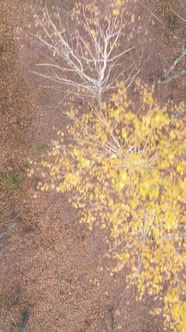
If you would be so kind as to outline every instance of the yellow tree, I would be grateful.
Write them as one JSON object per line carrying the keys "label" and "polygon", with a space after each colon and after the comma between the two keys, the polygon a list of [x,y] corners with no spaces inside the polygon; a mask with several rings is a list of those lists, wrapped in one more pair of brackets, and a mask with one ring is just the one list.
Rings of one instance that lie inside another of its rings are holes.
{"label": "yellow tree", "polygon": [[64,132],[58,132],[59,139],[49,154],[48,158],[42,161],[42,173],[44,180],[43,190],[54,189],[58,192],[71,192],[71,205],[81,211],[81,222],[87,224],[91,230],[95,224],[107,230],[110,252],[118,261],[115,272],[127,265],[131,271],[127,277],[128,283],[137,287],[140,301],[146,293],[153,297],[158,305],[153,312],[163,314],[166,326],[176,331],[184,331],[185,311],[184,293],[186,288],[184,281],[185,247],[185,238],[186,234],[184,210],[186,201],[185,166],[185,151],[184,122],[182,117],[183,105],[175,106],[171,102],[161,107],[153,97],[153,90],[138,82],[136,86],[136,93],[139,99],[134,102],[128,97],[126,86],[122,82],[117,84],[117,93],[113,94],[110,102],[102,104],[98,112],[95,107],[90,107],[82,112],[72,109],[68,114],[72,122],[68,127],[68,136],[64,138]]}

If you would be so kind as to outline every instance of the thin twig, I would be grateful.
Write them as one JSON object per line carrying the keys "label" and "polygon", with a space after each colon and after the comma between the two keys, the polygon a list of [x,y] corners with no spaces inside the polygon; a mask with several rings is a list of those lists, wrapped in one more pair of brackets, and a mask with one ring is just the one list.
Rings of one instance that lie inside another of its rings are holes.
{"label": "thin twig", "polygon": [[172,9],[171,4],[170,6],[170,10],[178,17],[185,22],[186,22],[186,19],[184,18]]}

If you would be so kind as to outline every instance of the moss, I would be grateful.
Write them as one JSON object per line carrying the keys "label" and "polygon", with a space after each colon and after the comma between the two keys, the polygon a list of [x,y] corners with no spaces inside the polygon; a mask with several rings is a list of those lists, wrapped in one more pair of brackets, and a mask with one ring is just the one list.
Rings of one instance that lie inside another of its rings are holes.
{"label": "moss", "polygon": [[15,171],[17,172],[12,172],[8,174],[4,180],[4,187],[8,190],[12,191],[16,191],[16,190],[20,189],[20,188],[25,176],[25,173],[22,171]]}

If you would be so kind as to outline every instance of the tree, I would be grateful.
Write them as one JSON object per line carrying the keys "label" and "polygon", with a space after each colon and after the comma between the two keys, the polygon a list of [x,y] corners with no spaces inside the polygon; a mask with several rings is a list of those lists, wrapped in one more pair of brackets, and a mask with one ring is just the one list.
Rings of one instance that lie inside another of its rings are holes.
{"label": "tree", "polygon": [[119,79],[125,80],[126,85],[130,85],[141,69],[141,59],[136,60],[130,53],[138,46],[131,41],[133,28],[131,26],[134,21],[134,15],[130,15],[127,9],[127,1],[98,1],[95,1],[84,5],[82,3],[76,4],[71,14],[65,13],[58,6],[53,14],[48,9],[44,7],[42,17],[36,15],[37,23],[39,27],[39,32],[36,37],[48,54],[47,61],[37,65],[44,70],[32,71],[38,75],[57,84],[66,88],[67,93],[83,97],[86,95],[96,98],[97,102],[101,103],[102,95],[115,88],[115,81]]}
{"label": "tree", "polygon": [[58,132],[59,138],[46,160],[43,160],[41,165],[44,184],[42,190],[54,189],[58,192],[71,192],[71,205],[81,211],[81,222],[87,224],[91,230],[96,225],[106,230],[105,240],[109,241],[110,247],[108,255],[117,258],[118,263],[114,271],[118,271],[127,265],[130,270],[127,280],[129,285],[137,285],[139,301],[146,293],[153,297],[157,306],[153,313],[162,313],[165,320],[165,326],[169,327],[176,331],[184,331],[185,313],[186,305],[184,301],[185,284],[184,279],[184,267],[186,255],[185,236],[186,236],[184,206],[186,202],[185,165],[184,119],[177,116],[182,111],[183,103],[177,106],[170,102],[161,107],[153,96],[153,90],[138,82],[136,86],[136,93],[138,100],[132,101],[129,97],[124,83],[120,81],[117,85],[117,92],[113,93],[111,101],[107,103],[103,102],[100,109],[91,106],[83,113],[73,109],[68,114],[72,122],[68,128],[68,134],[64,141],[64,133]]}

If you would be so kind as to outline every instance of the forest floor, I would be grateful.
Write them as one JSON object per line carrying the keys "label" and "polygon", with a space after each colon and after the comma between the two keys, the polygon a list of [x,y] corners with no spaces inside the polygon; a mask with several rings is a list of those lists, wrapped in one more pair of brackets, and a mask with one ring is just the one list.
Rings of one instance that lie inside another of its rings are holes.
{"label": "forest floor", "polygon": [[[109,262],[102,260],[107,251],[98,229],[91,233],[83,225],[79,225],[68,201],[68,196],[51,193],[40,193],[37,188],[38,178],[29,179],[26,174],[28,167],[28,157],[37,161],[44,154],[51,145],[51,141],[55,136],[56,129],[64,128],[65,124],[60,108],[53,107],[58,103],[59,96],[50,91],[44,91],[39,85],[36,77],[28,73],[43,56],[29,37],[28,26],[33,23],[33,12],[28,0],[0,0],[0,80],[1,84],[0,97],[0,253],[0,331],[4,332],[17,331],[23,331],[24,322],[28,319],[25,332],[51,332],[55,331],[66,332],[159,332],[163,330],[161,318],[149,316],[149,308],[153,306],[153,302],[150,298],[137,303],[135,299],[135,290],[129,290],[125,288],[125,271],[111,276]],[[157,25],[156,31],[157,35],[149,41],[149,62],[141,73],[141,78],[148,82],[159,79],[165,67],[164,57],[169,64],[179,50],[179,45],[162,27]],[[182,79],[164,86],[158,94],[162,101],[171,98],[175,101],[185,100],[184,91],[185,81]],[[175,22],[176,27],[172,26],[167,28],[175,35],[178,29]],[[74,1],[64,1],[64,4],[68,10]],[[37,7],[37,1],[32,0],[32,4]],[[155,1],[156,6],[163,1]],[[153,25],[152,35],[155,29]]]}

